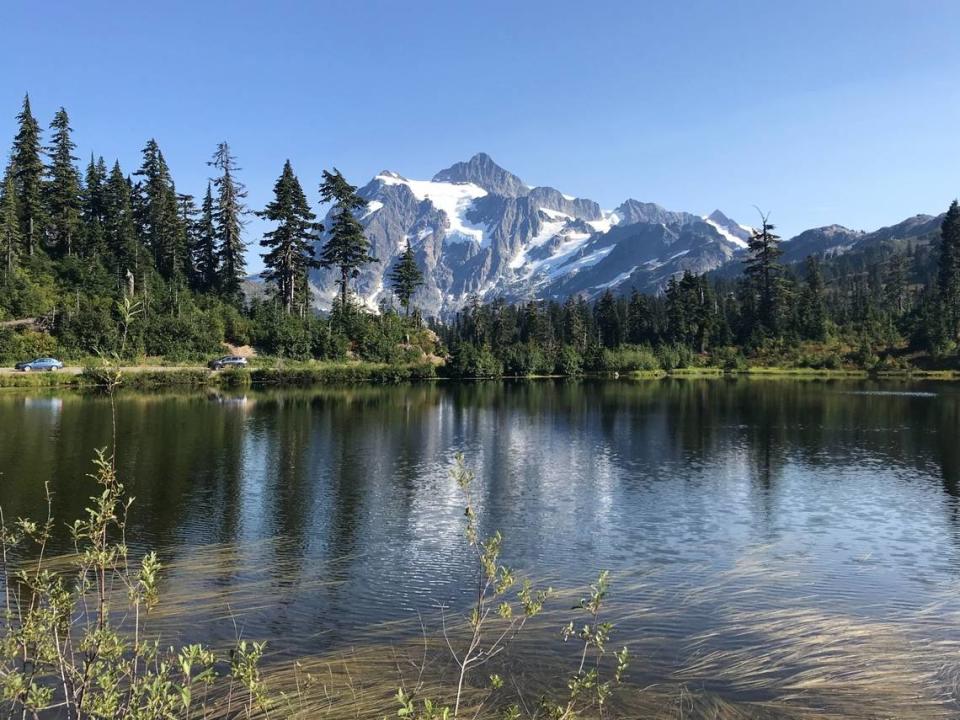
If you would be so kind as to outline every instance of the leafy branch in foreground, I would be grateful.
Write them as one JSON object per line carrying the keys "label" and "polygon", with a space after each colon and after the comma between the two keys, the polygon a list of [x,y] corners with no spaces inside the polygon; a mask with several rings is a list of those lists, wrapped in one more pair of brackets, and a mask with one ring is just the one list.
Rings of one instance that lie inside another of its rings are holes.
{"label": "leafy branch in foreground", "polygon": [[565,641],[575,637],[583,643],[578,670],[568,680],[569,696],[565,705],[547,706],[551,717],[563,720],[579,717],[586,709],[596,706],[598,716],[603,717],[605,706],[615,687],[619,685],[629,662],[629,653],[626,647],[614,653],[616,665],[611,678],[603,680],[601,676],[601,662],[607,654],[607,643],[614,626],[610,622],[600,622],[600,613],[608,591],[609,572],[605,570],[599,574],[596,583],[590,586],[590,596],[581,600],[574,608],[584,611],[589,618],[578,631],[573,620],[565,627],[562,634]]}
{"label": "leafy branch in foreground", "polygon": [[[535,590],[529,581],[522,581],[512,600],[511,593],[518,585],[514,571],[500,563],[503,538],[498,531],[486,538],[481,538],[471,490],[476,475],[466,466],[463,455],[458,453],[451,474],[467,500],[464,515],[466,519],[465,537],[476,562],[476,598],[467,617],[467,637],[462,647],[456,648],[443,613],[443,639],[457,667],[457,682],[452,709],[427,697],[418,705],[413,696],[399,688],[396,698],[400,705],[398,716],[415,720],[459,718],[464,698],[468,673],[485,664],[504,651],[508,644],[522,629],[527,620],[539,614],[553,589]],[[495,674],[490,676],[487,694],[473,711],[473,717],[477,717],[492,692],[503,686],[502,678]]]}
{"label": "leafy branch in foreground", "polygon": [[[0,641],[0,715],[36,719],[53,714],[73,720],[100,718],[162,719],[224,716],[219,698],[228,697],[227,717],[251,717],[256,713],[269,714],[263,685],[257,667],[264,645],[240,642],[231,654],[230,673],[222,678],[216,671],[218,656],[199,645],[162,649],[159,638],[149,636],[146,621],[159,599],[159,577],[162,566],[156,554],[148,553],[133,567],[125,537],[126,518],[131,503],[117,477],[113,456],[100,449],[94,461],[98,495],[93,496],[86,515],[69,526],[75,550],[65,569],[54,570],[45,555],[54,527],[51,514],[43,524],[21,518],[8,524],[0,510],[0,578],[5,592]],[[15,552],[32,554],[35,559],[17,568],[11,560]],[[243,696],[235,712],[229,704],[234,695]]]}

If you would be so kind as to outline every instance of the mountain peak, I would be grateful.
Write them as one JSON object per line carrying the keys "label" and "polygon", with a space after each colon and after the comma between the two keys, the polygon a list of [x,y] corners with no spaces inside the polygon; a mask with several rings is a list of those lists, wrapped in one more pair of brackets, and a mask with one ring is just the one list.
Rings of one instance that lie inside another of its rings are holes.
{"label": "mountain peak", "polygon": [[456,163],[450,167],[440,171],[433,178],[433,182],[444,182],[461,183],[468,182],[476,184],[490,193],[510,197],[519,197],[525,195],[530,191],[520,178],[501,167],[486,153],[481,152],[476,154],[467,161]]}

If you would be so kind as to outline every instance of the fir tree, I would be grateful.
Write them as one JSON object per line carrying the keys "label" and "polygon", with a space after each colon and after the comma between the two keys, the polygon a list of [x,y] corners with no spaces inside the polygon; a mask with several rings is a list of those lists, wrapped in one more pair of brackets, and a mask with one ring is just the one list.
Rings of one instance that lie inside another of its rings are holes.
{"label": "fir tree", "polygon": [[316,216],[310,209],[307,199],[288,159],[274,187],[274,200],[256,215],[278,224],[274,229],[265,233],[259,245],[270,250],[262,255],[265,265],[264,279],[275,286],[277,296],[287,314],[292,314],[297,298],[306,300],[301,307],[301,315],[309,301],[308,270],[320,267],[320,263],[315,257],[315,243],[323,226],[315,222]]}
{"label": "fir tree", "polygon": [[45,229],[45,218],[43,198],[43,182],[44,168],[41,158],[41,143],[39,126],[31,111],[29,95],[25,95],[21,111],[17,116],[19,129],[14,141],[12,153],[13,176],[16,191],[22,241],[27,255],[33,255],[41,240]]}
{"label": "fir tree", "polygon": [[887,311],[896,318],[903,316],[907,308],[908,284],[909,280],[908,276],[909,270],[906,254],[898,253],[890,258],[884,280],[884,294],[886,301]]}
{"label": "fir tree", "polygon": [[46,149],[51,162],[47,170],[48,181],[46,189],[50,242],[55,254],[61,256],[68,256],[73,254],[79,236],[81,224],[81,191],[79,173],[74,163],[77,159],[73,154],[76,145],[72,141],[68,114],[62,106],[55,115],[50,127],[53,133],[51,146]]}
{"label": "fir tree", "polygon": [[8,171],[3,185],[0,189],[0,252],[2,256],[5,283],[9,282],[15,270],[21,249],[20,220],[18,215],[15,183],[12,173]]}
{"label": "fir tree", "polygon": [[811,255],[806,259],[806,276],[798,307],[798,323],[800,332],[803,337],[810,340],[819,341],[825,340],[827,335],[827,312],[824,297],[824,282],[819,262],[816,257]]}
{"label": "fir tree", "polygon": [[393,292],[399,300],[407,316],[409,316],[412,296],[418,288],[424,284],[424,277],[418,265],[409,240],[408,239],[405,251],[398,258],[391,271],[389,278]]}
{"label": "fir tree", "polygon": [[347,307],[349,287],[349,280],[358,276],[361,268],[368,263],[379,261],[370,254],[369,243],[359,222],[353,213],[365,207],[367,202],[356,193],[357,188],[349,184],[335,167],[333,172],[323,171],[324,181],[320,188],[321,196],[324,202],[332,202],[331,216],[333,220],[327,241],[321,252],[320,263],[324,268],[335,268],[339,271],[340,301],[342,309]]}
{"label": "fir tree", "polygon": [[594,308],[594,313],[599,342],[606,347],[615,347],[621,344],[623,336],[623,319],[619,311],[616,300],[611,290],[607,289],[601,296]]}
{"label": "fir tree", "polygon": [[104,195],[107,172],[102,156],[95,161],[92,154],[86,170],[82,196],[81,219],[83,231],[83,247],[82,254],[91,257],[98,257],[104,252]]}
{"label": "fir tree", "polygon": [[196,270],[194,262],[195,252],[195,247],[198,241],[198,212],[193,195],[177,193],[178,211],[178,230],[180,234],[180,238],[177,244],[177,248],[181,256],[179,260],[179,266],[182,270],[182,278],[189,280],[192,284],[196,285]]}
{"label": "fir tree", "polygon": [[244,187],[236,178],[235,174],[239,169],[227,143],[222,141],[217,147],[212,160],[207,163],[220,172],[212,181],[217,192],[217,199],[213,214],[218,250],[218,263],[219,269],[218,282],[221,292],[230,300],[236,303],[241,300],[241,283],[245,276],[245,245],[242,235],[247,210],[243,202],[247,192]]}
{"label": "fir tree", "polygon": [[956,340],[960,334],[960,205],[955,199],[949,207],[941,227],[941,238],[938,274],[938,287],[944,322],[951,340]]}
{"label": "fir tree", "polygon": [[141,243],[138,237],[136,221],[134,214],[131,185],[116,161],[104,186],[103,198],[104,210],[104,242],[109,260],[108,264],[116,276],[118,287],[122,287],[128,283],[130,276],[140,281],[142,277],[141,258]]}
{"label": "fir tree", "polygon": [[138,201],[136,205],[140,233],[147,246],[152,252],[155,266],[164,278],[172,279],[182,274],[182,237],[177,208],[176,192],[165,160],[156,141],[151,138],[142,151],[143,159],[141,168],[134,174],[144,179],[138,186]]}
{"label": "fir tree", "polygon": [[779,324],[782,283],[782,268],[777,261],[783,252],[779,246],[781,238],[772,232],[776,227],[768,222],[768,215],[761,215],[762,222],[760,229],[754,229],[748,244],[750,255],[745,262],[747,280],[754,297],[755,320],[761,328],[772,334],[777,332]]}
{"label": "fir tree", "polygon": [[214,203],[211,184],[209,182],[201,207],[200,217],[197,225],[195,241],[193,248],[193,262],[195,270],[195,278],[197,289],[204,291],[209,291],[217,288],[218,269],[216,229],[214,223]]}

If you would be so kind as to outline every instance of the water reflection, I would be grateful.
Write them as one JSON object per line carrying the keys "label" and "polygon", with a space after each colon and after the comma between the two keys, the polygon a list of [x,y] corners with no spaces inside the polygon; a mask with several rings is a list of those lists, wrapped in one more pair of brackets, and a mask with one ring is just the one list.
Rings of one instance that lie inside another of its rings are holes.
{"label": "water reflection", "polygon": [[[229,545],[209,569],[209,587],[225,592],[260,571],[278,606],[261,620],[273,632],[303,638],[328,629],[324,643],[349,635],[351,628],[460,599],[465,578],[460,499],[448,471],[454,452],[463,451],[478,473],[478,501],[487,530],[501,528],[507,540],[507,561],[544,577],[583,582],[600,566],[637,579],[653,572],[667,588],[695,585],[699,573],[729,571],[761,547],[777,547],[774,559],[805,570],[804,592],[817,606],[863,614],[884,607],[920,606],[957,580],[960,394],[953,385],[800,381],[662,380],[453,384],[205,394],[120,395],[116,403],[119,470],[137,501],[128,532],[139,546],[160,547],[168,560],[191,558],[199,546]],[[0,395],[0,502],[8,516],[38,514],[44,506],[44,482],[50,482],[58,519],[77,517],[94,489],[87,474],[93,448],[110,444],[110,404],[104,398],[67,395]],[[751,588],[753,605],[783,605],[797,590],[772,582]],[[704,612],[677,620],[676,633],[722,626],[725,619]]]}

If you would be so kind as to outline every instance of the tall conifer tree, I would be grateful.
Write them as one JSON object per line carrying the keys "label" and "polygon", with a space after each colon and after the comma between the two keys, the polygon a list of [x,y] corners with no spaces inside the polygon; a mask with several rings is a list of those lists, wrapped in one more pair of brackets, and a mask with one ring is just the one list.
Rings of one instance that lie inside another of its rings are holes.
{"label": "tall conifer tree", "polygon": [[415,255],[408,239],[404,253],[399,256],[390,273],[390,279],[392,290],[399,300],[407,316],[409,316],[412,297],[418,288],[424,284],[423,274],[416,261]]}
{"label": "tall conifer tree", "polygon": [[119,163],[115,162],[104,187],[104,238],[110,265],[116,276],[119,288],[127,285],[131,276],[139,283],[143,276],[141,242],[138,236],[136,219],[134,214],[131,185],[121,170]]}
{"label": "tall conifer tree", "polygon": [[941,238],[938,274],[938,287],[944,322],[950,339],[956,341],[960,335],[960,205],[955,199],[949,207],[941,227]]}
{"label": "tall conifer tree", "polygon": [[274,284],[278,298],[287,314],[292,314],[297,297],[303,297],[309,302],[308,270],[320,267],[320,263],[315,257],[315,243],[323,226],[315,222],[316,216],[310,209],[306,197],[288,159],[274,187],[274,200],[257,215],[277,224],[274,230],[266,232],[260,244],[270,252],[263,254],[265,266],[264,279]]}
{"label": "tall conifer tree", "polygon": [[14,141],[12,153],[13,177],[16,191],[22,241],[27,255],[32,255],[40,245],[45,231],[45,218],[43,198],[43,182],[44,168],[41,156],[41,142],[39,126],[31,111],[29,95],[25,95],[21,111],[17,116],[19,128]]}
{"label": "tall conifer tree", "polygon": [[782,269],[777,260],[783,253],[779,246],[781,238],[773,233],[775,226],[768,222],[768,215],[762,215],[761,228],[753,230],[751,238],[748,242],[749,256],[745,261],[745,272],[753,293],[755,304],[756,320],[760,327],[771,333],[777,333],[780,313]]}
{"label": "tall conifer tree", "polygon": [[193,260],[197,288],[202,291],[210,291],[217,287],[218,273],[218,264],[216,230],[214,222],[214,203],[211,184],[208,182],[206,193],[201,205],[200,217],[197,225],[195,243],[193,249]]}
{"label": "tall conifer tree", "polygon": [[247,210],[243,201],[246,196],[246,191],[242,183],[237,180],[236,175],[239,169],[227,143],[222,141],[217,147],[212,160],[207,163],[220,172],[212,179],[217,195],[213,216],[218,247],[219,285],[222,293],[233,302],[239,303],[241,299],[241,283],[245,276],[245,245],[242,236]]}
{"label": "tall conifer tree", "polygon": [[357,194],[355,186],[350,185],[336,167],[333,172],[323,171],[324,181],[320,188],[321,196],[324,202],[333,202],[331,213],[333,221],[329,231],[329,237],[321,252],[320,262],[323,267],[337,269],[339,273],[340,299],[341,307],[345,309],[347,305],[349,289],[349,280],[358,276],[361,268],[366,264],[379,261],[370,254],[370,247],[361,225],[353,213],[367,206],[366,201]]}
{"label": "tall conifer tree", "polygon": [[182,273],[182,243],[175,188],[166,162],[156,140],[150,139],[142,151],[143,159],[141,167],[135,174],[144,178],[139,185],[139,196],[137,204],[139,226],[144,241],[153,254],[154,263],[158,271],[165,279],[173,279]]}
{"label": "tall conifer tree", "polygon": [[79,173],[74,163],[78,159],[72,154],[76,147],[72,140],[68,114],[62,106],[55,115],[50,127],[53,132],[52,143],[46,150],[51,162],[47,169],[48,180],[46,188],[50,243],[55,255],[68,256],[74,253],[79,240],[81,221],[81,191]]}
{"label": "tall conifer tree", "polygon": [[15,183],[12,173],[8,171],[0,192],[0,253],[2,253],[3,270],[5,283],[9,282],[16,268],[21,249],[20,219],[18,215]]}
{"label": "tall conifer tree", "polygon": [[824,297],[824,283],[819,261],[815,255],[807,256],[805,282],[800,295],[800,301],[798,305],[798,325],[802,336],[807,339],[817,341],[825,341],[827,334],[827,312]]}
{"label": "tall conifer tree", "polygon": [[196,267],[194,262],[195,248],[198,242],[198,233],[199,227],[198,210],[194,201],[194,196],[189,194],[177,193],[178,211],[178,230],[180,237],[177,246],[177,250],[180,255],[178,262],[182,274],[181,278],[189,281],[192,285],[196,285]]}
{"label": "tall conifer tree", "polygon": [[92,154],[85,173],[85,181],[82,191],[81,218],[83,238],[82,254],[86,256],[95,257],[101,256],[104,251],[104,193],[107,174],[105,163],[102,157],[95,160]]}

